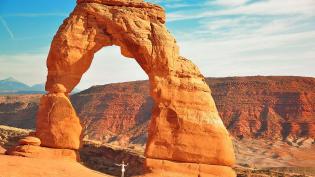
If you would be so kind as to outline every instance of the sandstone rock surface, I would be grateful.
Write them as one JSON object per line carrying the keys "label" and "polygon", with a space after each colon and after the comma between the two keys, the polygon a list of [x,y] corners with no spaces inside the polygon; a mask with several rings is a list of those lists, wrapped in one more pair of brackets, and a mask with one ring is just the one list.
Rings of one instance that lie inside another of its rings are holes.
{"label": "sandstone rock surface", "polygon": [[176,163],[171,161],[163,160],[152,159],[146,158],[145,162],[147,169],[149,172],[146,176],[150,177],[155,176],[161,176],[162,173],[164,177],[192,177],[190,176],[199,177],[221,177],[236,176],[236,174],[231,168],[224,166],[211,165],[192,163]]}
{"label": "sandstone rock surface", "polygon": [[79,161],[79,156],[77,152],[78,151],[67,149],[61,149],[49,148],[31,145],[22,145],[20,146],[16,146],[12,148],[7,151],[6,152],[7,155],[19,156],[26,157],[34,158],[47,159],[58,159],[62,160],[66,159],[75,161]]}
{"label": "sandstone rock surface", "polygon": [[36,135],[41,139],[42,145],[47,147],[75,149],[79,148],[81,127],[73,108],[67,96],[79,82],[82,76],[88,69],[95,53],[103,47],[114,45],[120,46],[122,55],[136,60],[149,77],[150,83],[150,93],[155,103],[154,105],[148,132],[148,139],[145,154],[146,158],[157,159],[162,159],[179,162],[227,166],[228,169],[234,164],[235,160],[232,143],[228,133],[219,115],[209,88],[199,70],[193,63],[179,55],[179,49],[175,40],[168,31],[165,25],[165,13],[161,7],[140,1],[114,0],[78,0],[76,8],[60,27],[52,42],[47,61],[48,75],[45,89],[50,92],[41,99],[39,111],[37,117]]}
{"label": "sandstone rock surface", "polygon": [[206,79],[213,91],[213,96],[221,116],[226,126],[234,137],[245,138],[261,138],[271,140],[293,138],[310,138],[315,139],[315,78],[307,77],[287,77],[283,76],[273,77],[268,77],[259,76],[255,77],[233,77],[219,79],[215,78]]}
{"label": "sandstone rock surface", "polygon": [[41,145],[46,147],[68,149],[79,149],[80,145],[81,133],[82,128],[79,119],[76,115],[76,113],[70,102],[68,97],[63,93],[50,93],[43,96],[41,99],[36,121],[36,135],[41,141]]}
{"label": "sandstone rock surface", "polygon": [[[116,141],[124,143],[132,141],[136,143],[146,144],[146,140],[142,141],[137,136],[141,135],[146,136],[148,122],[151,116],[151,112],[154,104],[153,100],[149,95],[149,83],[144,84],[141,80],[136,82],[111,84],[103,86],[96,86],[77,94],[71,96],[71,101],[77,112],[82,124],[86,127],[83,134],[90,139],[99,140],[103,142],[111,142]],[[127,140],[123,138],[127,136]],[[139,139],[139,141],[135,140]]]}
{"label": "sandstone rock surface", "polygon": [[28,145],[39,146],[41,144],[41,140],[39,138],[32,136],[28,136],[26,137],[25,137],[19,140],[18,143],[20,145]]}
{"label": "sandstone rock surface", "polygon": [[4,154],[6,152],[6,148],[5,150],[0,144],[0,154]]}
{"label": "sandstone rock surface", "polygon": [[[291,138],[315,138],[315,124],[314,120],[315,114],[315,78],[287,76],[256,76],[254,77],[205,78],[212,91],[212,95],[218,108],[219,114],[228,130],[234,137],[257,138],[272,140]],[[88,135],[90,139],[94,139],[109,142],[117,141],[127,143],[146,144],[146,138],[147,126],[151,116],[151,110],[153,106],[153,102],[149,92],[149,83],[145,81],[132,82],[109,84],[102,86],[96,86],[71,96],[71,101],[81,121],[82,125],[86,127],[83,134]],[[23,128],[34,128],[35,116],[37,110],[40,95],[8,95],[4,96],[0,96],[0,124]]]}
{"label": "sandstone rock surface", "polygon": [[109,177],[108,175],[102,174],[91,170],[76,162],[67,160],[43,159],[33,158],[29,158],[14,156],[0,155],[0,173],[2,177],[38,177],[42,176],[47,177]]}
{"label": "sandstone rock surface", "polygon": [[[233,141],[237,157],[237,168],[233,168],[235,171],[242,176],[251,176],[260,174],[266,176],[290,176],[288,173],[292,174],[291,176],[296,176],[300,173],[300,176],[314,176],[314,172],[312,167],[315,162],[315,153],[314,149],[315,145],[310,142],[309,139],[305,140],[301,146],[300,141],[296,142],[292,145],[282,141],[272,142],[272,144],[269,140],[249,139],[245,139]],[[124,148],[110,144],[102,144],[101,142],[89,140],[83,140],[83,148],[80,148],[80,159],[85,166],[103,173],[115,176],[120,176],[121,170],[114,163],[119,163],[123,160],[129,163],[125,176],[135,176],[143,174],[143,165],[145,161],[143,154],[144,148],[134,145],[129,148]],[[13,128],[0,126],[0,137],[4,134],[9,135],[9,144],[16,144],[16,141],[10,137],[18,135],[22,137],[26,135],[19,129]],[[157,168],[153,168],[154,172],[159,170],[170,174],[176,173],[179,176],[178,172],[168,172],[162,169]],[[0,146],[7,141],[0,138]],[[247,167],[255,167],[255,169],[251,169]],[[197,164],[188,164],[192,166]],[[182,171],[185,169],[179,169]],[[278,172],[280,169],[281,173]],[[242,165],[245,169],[241,167]]]}

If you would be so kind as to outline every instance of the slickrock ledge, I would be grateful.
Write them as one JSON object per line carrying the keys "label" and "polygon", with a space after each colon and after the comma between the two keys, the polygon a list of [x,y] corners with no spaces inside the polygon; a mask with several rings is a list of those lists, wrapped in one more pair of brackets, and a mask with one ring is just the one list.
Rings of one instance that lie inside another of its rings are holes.
{"label": "slickrock ledge", "polygon": [[76,161],[80,161],[79,153],[77,151],[69,149],[60,149],[43,147],[39,146],[29,145],[25,145],[21,146],[16,146],[6,151],[5,155],[10,155],[17,156],[33,158],[42,159],[55,159]]}
{"label": "slickrock ledge", "polygon": [[48,177],[111,177],[111,176],[99,173],[89,169],[78,163],[74,161],[55,159],[50,159],[28,158],[23,157],[15,156],[0,155],[0,177],[42,177],[40,176]]}

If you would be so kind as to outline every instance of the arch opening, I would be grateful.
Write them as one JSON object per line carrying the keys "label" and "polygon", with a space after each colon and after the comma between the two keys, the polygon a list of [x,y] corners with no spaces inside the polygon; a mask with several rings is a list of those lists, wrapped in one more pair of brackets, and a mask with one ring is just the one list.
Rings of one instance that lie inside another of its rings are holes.
{"label": "arch opening", "polygon": [[143,80],[149,80],[147,75],[138,64],[134,58],[128,58],[121,55],[120,46],[108,46],[102,48],[98,51],[95,54],[90,67],[83,75],[77,87],[81,90],[87,89],[92,86],[108,84],[134,81]]}
{"label": "arch opening", "polygon": [[[132,143],[138,143],[145,146],[145,137],[139,132],[134,129],[140,125],[147,125],[150,118],[153,105],[153,101],[149,94],[149,86],[148,82],[142,80],[147,80],[147,75],[137,63],[136,60],[122,56],[118,46],[108,46],[102,48],[95,54],[90,67],[87,72],[83,74],[82,78],[78,86],[80,88],[90,88],[81,93],[76,94],[71,96],[71,101],[80,119],[82,126],[82,136],[85,138],[118,145],[122,146],[126,146]],[[132,139],[127,138],[130,134],[134,135]],[[144,90],[144,92],[139,91]]]}

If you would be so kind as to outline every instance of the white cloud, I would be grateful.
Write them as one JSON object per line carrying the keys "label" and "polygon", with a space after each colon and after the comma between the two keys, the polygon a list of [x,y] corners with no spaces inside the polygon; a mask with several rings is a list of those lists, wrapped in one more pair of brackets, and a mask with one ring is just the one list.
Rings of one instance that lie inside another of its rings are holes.
{"label": "white cloud", "polygon": [[[263,16],[270,15],[300,15],[315,16],[315,0],[298,0],[300,1],[292,0],[269,0],[267,1],[261,1],[254,3],[247,4],[237,3],[240,1],[236,1],[237,6],[230,8],[224,9],[226,8],[221,8],[217,10],[213,10],[209,11],[205,10],[200,12],[201,13],[188,14],[182,11],[178,11],[168,14],[168,20],[173,21],[193,19],[197,19],[201,18],[221,16],[230,15],[265,15]],[[213,3],[208,3],[209,9]],[[231,5],[234,4],[229,1]]]}
{"label": "white cloud", "polygon": [[217,1],[212,1],[208,3],[209,5],[216,4],[214,5],[229,6],[239,6],[244,4],[249,0],[215,0]]}
{"label": "white cloud", "polygon": [[204,25],[208,25],[207,26],[209,30],[218,30],[224,27],[234,27],[240,25],[241,19],[224,19],[220,20],[215,20],[209,21]]}
{"label": "white cloud", "polygon": [[202,72],[206,76],[223,76],[246,75],[294,75],[315,76],[315,72],[314,68],[315,64],[315,31],[313,32],[307,32],[291,34],[268,36],[256,36],[254,35],[247,38],[210,41],[190,41],[180,42],[181,46],[181,54],[190,59],[199,66]]}
{"label": "white cloud", "polygon": [[[311,0],[298,0],[300,1],[292,0],[270,0],[266,1],[261,1],[247,5],[241,6],[234,9],[225,10],[218,13],[218,14],[223,15],[241,14],[258,15],[291,15],[298,14],[311,15],[315,15],[315,1]],[[207,13],[203,14],[207,16]]]}
{"label": "white cloud", "polygon": [[27,54],[5,55],[0,55],[0,67],[1,65],[0,74],[1,79],[3,79],[9,77],[13,77],[17,79],[30,85],[41,83],[45,82],[46,76],[46,60],[47,54],[45,53],[40,53],[38,54]]}

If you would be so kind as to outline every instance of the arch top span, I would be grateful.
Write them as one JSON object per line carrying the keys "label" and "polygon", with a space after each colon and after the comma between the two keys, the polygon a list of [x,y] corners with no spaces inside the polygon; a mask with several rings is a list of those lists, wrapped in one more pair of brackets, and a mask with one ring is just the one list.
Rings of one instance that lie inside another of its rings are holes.
{"label": "arch top span", "polygon": [[[235,160],[232,144],[229,135],[220,118],[209,88],[196,65],[179,55],[179,48],[174,37],[169,33],[165,25],[165,13],[161,7],[138,0],[78,0],[75,9],[60,27],[52,42],[47,61],[48,74],[46,85],[47,95],[43,96],[37,118],[37,135],[41,140],[43,145],[50,147],[79,149],[80,131],[67,131],[67,128],[61,129],[55,127],[68,125],[80,129],[77,117],[67,96],[80,81],[81,77],[89,68],[96,52],[105,46],[116,45],[120,47],[122,55],[136,60],[149,77],[150,83],[150,93],[155,103],[148,132],[148,138],[145,155],[149,159],[159,159],[177,162],[229,166],[233,165]],[[154,161],[147,162],[152,165]]]}
{"label": "arch top span", "polygon": [[[47,61],[48,73],[48,79],[46,85],[46,90],[51,91],[53,84],[61,82],[66,88],[67,92],[71,92],[74,87],[78,84],[82,75],[89,67],[92,61],[94,54],[104,46],[116,45],[120,47],[122,55],[136,60],[149,76],[154,67],[159,66],[161,70],[162,66],[169,65],[173,63],[170,59],[174,58],[178,58],[178,47],[175,40],[168,32],[164,24],[165,14],[159,7],[157,12],[149,8],[145,8],[130,6],[120,6],[120,4],[116,6],[112,4],[110,6],[97,3],[97,0],[81,0],[68,18],[67,18],[59,29],[53,40]],[[94,3],[88,3],[88,1],[93,1]],[[168,67],[164,67],[166,70]]]}
{"label": "arch top span", "polygon": [[165,19],[165,14],[164,10],[162,7],[151,3],[145,2],[142,0],[77,0],[77,4],[86,3],[96,3],[111,6],[115,6],[132,7],[145,9],[149,9],[152,11],[160,11],[160,13],[161,17],[164,17],[163,19]]}

